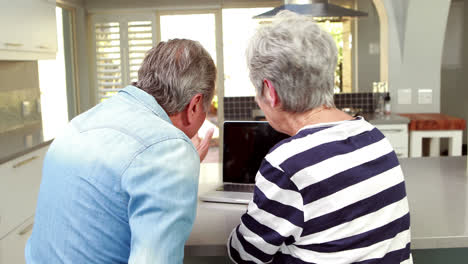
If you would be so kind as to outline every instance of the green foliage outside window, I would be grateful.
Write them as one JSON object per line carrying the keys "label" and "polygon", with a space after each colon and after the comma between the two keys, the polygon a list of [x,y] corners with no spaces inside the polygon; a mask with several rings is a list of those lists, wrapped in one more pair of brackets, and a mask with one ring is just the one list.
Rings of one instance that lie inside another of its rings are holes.
{"label": "green foliage outside window", "polygon": [[343,89],[343,84],[342,80],[343,70],[343,48],[344,44],[343,37],[343,22],[335,22],[325,21],[318,24],[324,29],[328,31],[333,37],[337,46],[338,50],[338,58],[337,67],[335,73],[335,93],[340,93]]}

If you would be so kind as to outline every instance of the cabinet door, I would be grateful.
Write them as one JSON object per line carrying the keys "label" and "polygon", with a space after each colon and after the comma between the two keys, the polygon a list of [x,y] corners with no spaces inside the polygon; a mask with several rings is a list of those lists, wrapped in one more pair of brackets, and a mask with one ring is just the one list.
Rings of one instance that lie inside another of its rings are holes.
{"label": "cabinet door", "polygon": [[27,10],[33,12],[30,15],[30,36],[25,38],[31,42],[30,46],[26,49],[33,51],[41,53],[49,53],[51,52],[55,54],[57,51],[57,40],[56,11],[56,6],[55,1],[39,0],[25,0],[32,7]]}
{"label": "cabinet door", "polygon": [[4,236],[23,222],[29,217],[35,213],[36,203],[39,190],[42,172],[42,165],[44,156],[48,146],[34,151],[14,160],[8,162],[1,165],[0,186],[0,238]]}
{"label": "cabinet door", "polygon": [[33,226],[34,221],[34,217],[30,217],[22,224],[7,235],[7,236],[0,240],[0,263],[5,263],[24,264],[25,262],[24,251],[27,241],[31,234]]}
{"label": "cabinet door", "polygon": [[57,51],[57,40],[55,8],[55,1],[41,0],[20,0],[14,1],[4,0],[0,0],[1,9],[0,10],[0,23],[2,26],[2,33],[0,36],[0,59],[22,60],[45,59],[55,59],[55,55]]}
{"label": "cabinet door", "polygon": [[390,142],[396,153],[399,158],[406,157],[408,156],[408,129],[406,124],[402,124],[392,125],[380,125],[376,126],[385,136]]}

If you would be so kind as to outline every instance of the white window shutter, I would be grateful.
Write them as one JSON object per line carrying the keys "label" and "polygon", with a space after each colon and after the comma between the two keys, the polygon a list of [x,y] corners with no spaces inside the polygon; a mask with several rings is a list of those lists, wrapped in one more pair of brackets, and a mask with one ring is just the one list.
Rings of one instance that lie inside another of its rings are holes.
{"label": "white window shutter", "polygon": [[152,29],[152,25],[151,21],[135,21],[131,22],[128,22],[128,54],[129,58],[128,62],[129,70],[129,81],[132,82],[137,81],[138,77],[138,70],[144,58],[147,51],[152,48],[153,38]]}
{"label": "white window shutter", "polygon": [[116,22],[111,22],[107,23],[95,23],[95,30],[96,60],[96,80],[99,100],[104,99],[109,97],[117,91],[122,88],[123,84],[122,79],[122,66],[120,40],[120,25]]}
{"label": "white window shutter", "polygon": [[119,16],[97,15],[93,20],[95,51],[95,80],[98,103],[110,97],[121,89],[138,79],[138,70],[147,51],[152,48],[155,42],[155,20],[153,15],[129,15]]}

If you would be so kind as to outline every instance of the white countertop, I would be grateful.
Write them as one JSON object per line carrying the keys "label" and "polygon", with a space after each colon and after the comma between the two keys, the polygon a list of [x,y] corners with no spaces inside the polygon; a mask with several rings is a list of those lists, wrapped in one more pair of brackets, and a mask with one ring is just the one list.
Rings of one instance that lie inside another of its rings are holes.
{"label": "white countertop", "polygon": [[468,247],[468,187],[467,164],[467,156],[461,157],[408,158],[400,160],[405,176],[408,197],[410,209],[412,241],[412,249],[449,248]]}
{"label": "white countertop", "polygon": [[374,125],[398,124],[408,124],[410,123],[410,119],[406,117],[405,117],[395,114],[384,115],[372,113],[365,113],[361,115],[363,116],[365,120]]}
{"label": "white countertop", "polygon": [[[407,193],[409,201],[411,219],[412,249],[452,248],[463,247],[468,247],[468,191],[467,156],[459,157],[412,158],[400,160],[405,176]],[[199,201],[197,215],[192,232],[186,244],[185,253],[190,256],[215,256],[226,255],[226,241],[234,227],[239,224],[241,215],[246,211],[247,205],[212,203]],[[203,163],[201,167],[199,192],[200,194],[212,189],[221,184],[220,167],[218,163]]]}

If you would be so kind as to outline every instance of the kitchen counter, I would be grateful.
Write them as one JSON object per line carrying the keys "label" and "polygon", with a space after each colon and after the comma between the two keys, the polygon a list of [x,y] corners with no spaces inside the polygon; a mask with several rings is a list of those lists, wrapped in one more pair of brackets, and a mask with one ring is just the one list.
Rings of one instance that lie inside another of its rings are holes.
{"label": "kitchen counter", "polygon": [[[459,248],[468,247],[468,191],[467,156],[460,157],[411,158],[399,160],[405,175],[411,218],[412,249]],[[246,211],[247,205],[212,203],[199,201],[197,215],[192,232],[185,246],[185,252],[187,256],[225,256],[227,253],[225,244],[231,232],[239,223],[241,215]],[[199,193],[203,193],[221,184],[220,167],[218,163],[205,163],[201,165]]]}
{"label": "kitchen counter", "polygon": [[0,165],[7,162],[27,154],[43,147],[51,144],[53,140],[49,140],[47,141],[43,141],[34,146],[31,147],[26,149],[17,151],[10,154],[4,155],[5,156],[0,155]]}
{"label": "kitchen counter", "polygon": [[406,124],[410,123],[410,119],[396,114],[384,115],[377,114],[373,113],[365,113],[361,115],[365,120],[374,125],[395,124]]}
{"label": "kitchen counter", "polygon": [[403,117],[408,117],[410,120],[409,130],[463,130],[466,128],[466,121],[463,119],[438,113],[413,113],[411,114],[399,114]]}
{"label": "kitchen counter", "polygon": [[463,119],[438,113],[411,113],[407,114],[398,114],[411,119],[408,127],[410,139],[409,157],[420,157],[424,154],[422,153],[423,145],[423,139],[430,139],[430,145],[429,156],[439,156],[441,151],[440,146],[440,138],[448,138],[448,156],[462,156],[463,132],[466,127],[466,121]]}

